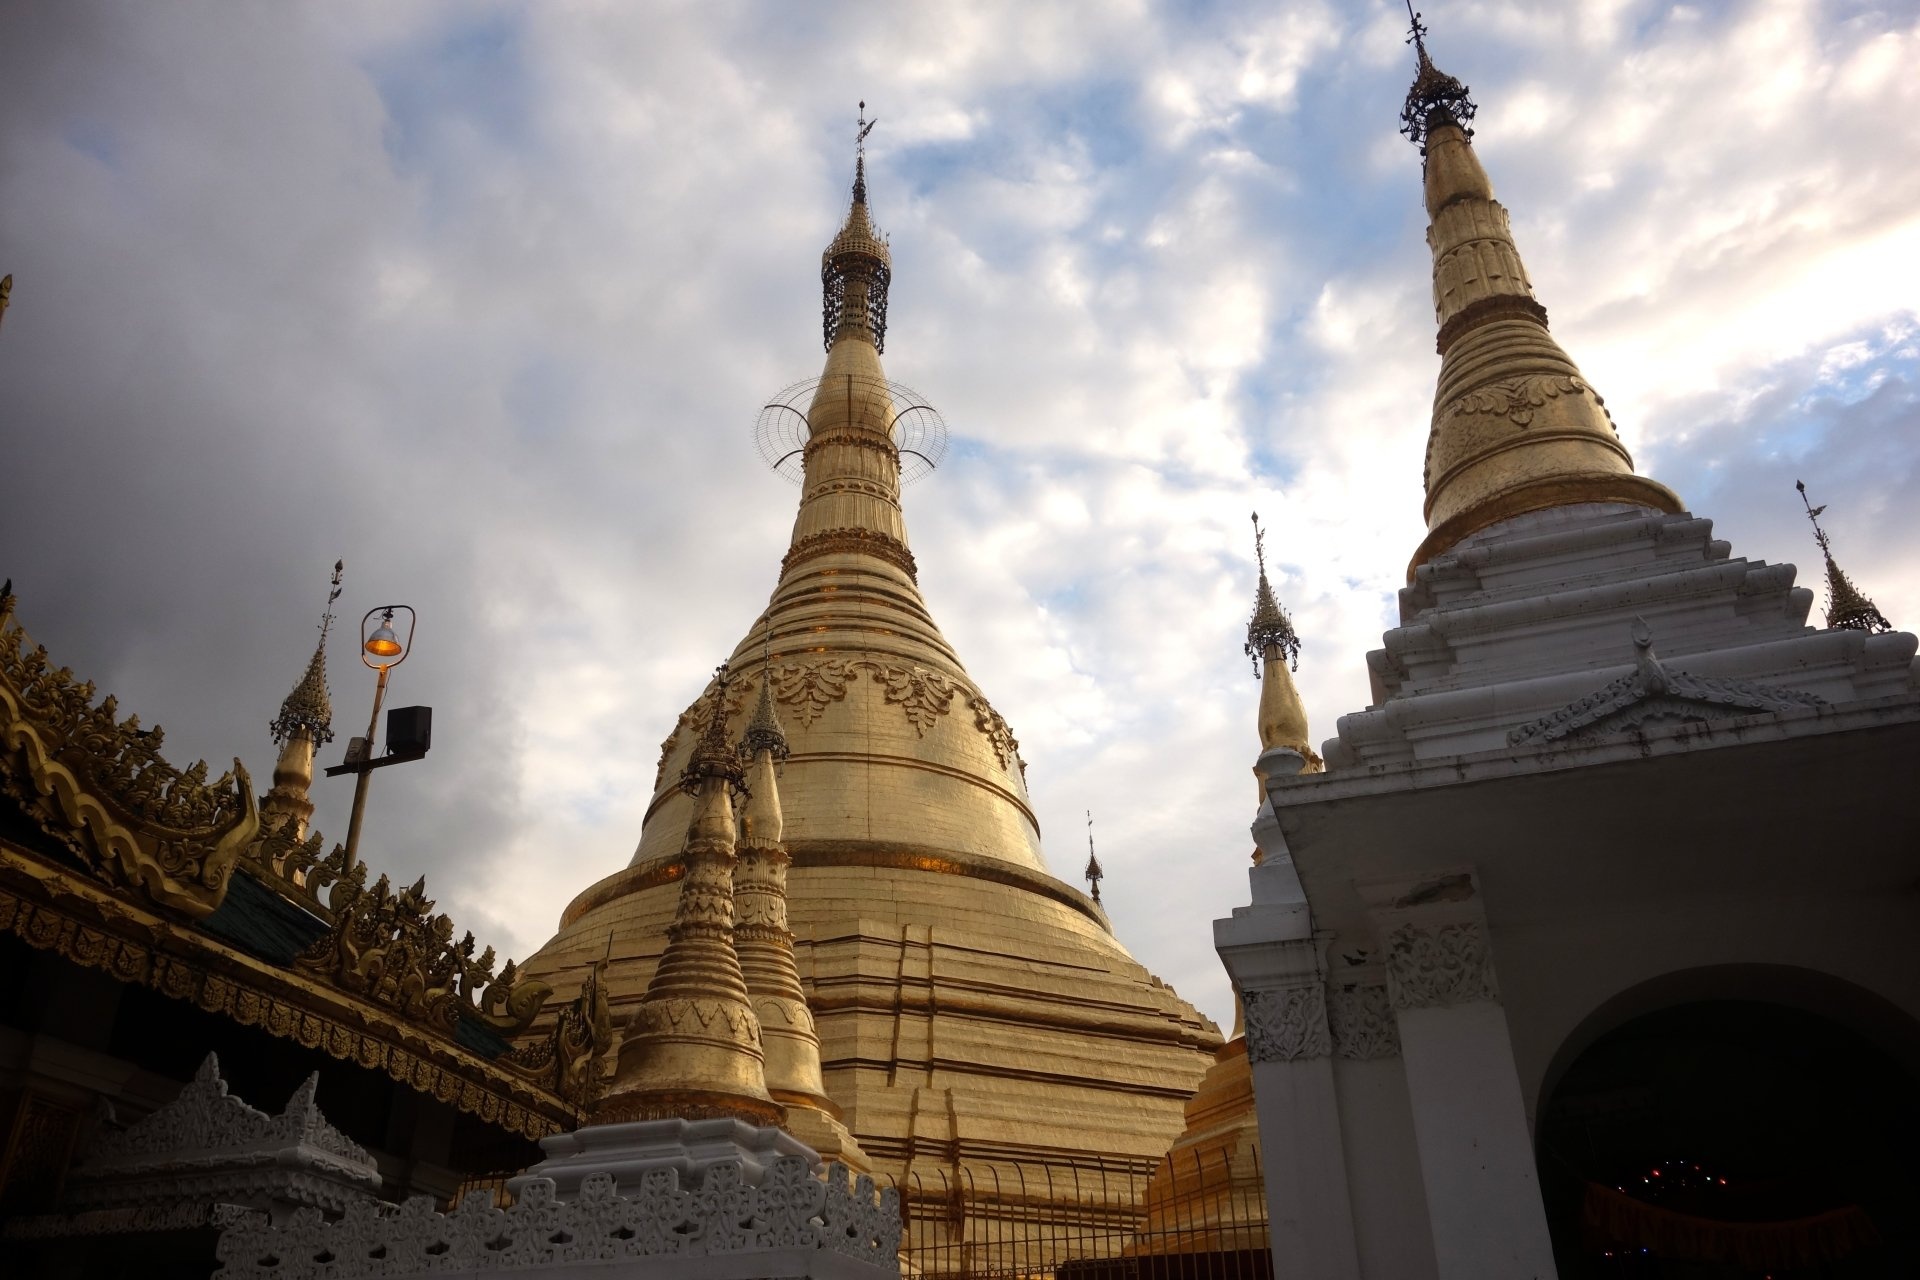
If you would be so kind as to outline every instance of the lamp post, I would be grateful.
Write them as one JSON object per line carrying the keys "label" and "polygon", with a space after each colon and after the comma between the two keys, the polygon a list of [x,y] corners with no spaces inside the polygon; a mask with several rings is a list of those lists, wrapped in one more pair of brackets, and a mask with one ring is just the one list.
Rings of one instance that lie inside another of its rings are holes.
{"label": "lamp post", "polygon": [[[344,866],[349,869],[357,864],[357,849],[373,765],[373,749],[379,714],[387,688],[390,669],[404,661],[410,652],[417,618],[411,606],[388,605],[369,610],[363,618],[361,661],[379,674],[367,736],[351,743],[342,770],[356,772],[356,784],[344,854]],[[407,614],[405,640],[400,640],[393,627],[394,614],[401,609]],[[376,614],[381,614],[380,625],[369,632],[368,626]]]}

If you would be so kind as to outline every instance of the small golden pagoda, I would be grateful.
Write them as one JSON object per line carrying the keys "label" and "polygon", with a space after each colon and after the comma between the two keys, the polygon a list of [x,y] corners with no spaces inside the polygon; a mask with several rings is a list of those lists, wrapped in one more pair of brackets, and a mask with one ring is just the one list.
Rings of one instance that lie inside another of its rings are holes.
{"label": "small golden pagoda", "polygon": [[654,1119],[736,1118],[760,1126],[778,1125],[786,1114],[767,1092],[761,1033],[734,944],[735,919],[734,884],[737,838],[733,793],[745,776],[725,732],[726,667],[716,675],[712,714],[680,782],[694,803],[682,850],[683,867],[666,948],[639,1005],[626,1026],[612,1087],[594,1114],[601,1124]]}
{"label": "small golden pagoda", "polygon": [[342,592],[344,561],[336,561],[318,641],[305,673],[289,693],[269,728],[280,751],[273,774],[273,786],[259,801],[262,829],[273,832],[291,821],[287,834],[295,841],[305,841],[314,806],[310,796],[316,750],[332,740],[331,704],[326,675],[326,647],[333,620],[332,607]]}
{"label": "small golden pagoda", "polygon": [[1425,461],[1427,535],[1411,560],[1409,573],[1482,528],[1531,511],[1581,503],[1620,502],[1676,514],[1683,506],[1671,489],[1636,473],[1602,400],[1549,332],[1547,310],[1535,299],[1508,220],[1470,143],[1474,106],[1462,82],[1434,67],[1424,45],[1424,29],[1416,22],[1417,73],[1402,112],[1403,132],[1422,149],[1438,351],[1442,358]]}
{"label": "small golden pagoda", "polygon": [[[755,752],[737,875],[740,959],[766,1034],[767,1086],[810,1142],[841,1121],[851,1136],[835,1157],[861,1152],[883,1176],[929,1186],[1045,1187],[1047,1170],[1114,1162],[1143,1174],[1182,1129],[1182,1108],[1221,1041],[1216,1027],[1128,955],[1098,904],[1048,870],[1014,732],[972,680],[921,598],[900,503],[902,455],[895,397],[882,367],[891,251],[871,220],[863,155],[858,157],[846,221],[821,258],[826,364],[805,411],[800,506],[770,603],[728,659],[735,678],[709,687],[666,736],[637,850],[628,867],[583,890],[564,913],[559,931],[524,967],[565,997],[611,948],[607,985],[617,1023],[633,1016],[662,957],[687,861],[681,849],[695,803],[678,782],[719,718],[727,740],[765,741],[765,721],[778,715],[782,751]],[[778,868],[786,875],[785,922],[757,913],[761,883]],[[788,929],[793,985],[768,977]],[[778,822],[756,807],[778,764]],[[806,1067],[808,1038],[818,1037],[818,1076]],[[961,1234],[968,1216],[993,1210],[973,1205],[952,1220]]]}
{"label": "small golden pagoda", "polygon": [[[1222,1253],[1266,1249],[1269,1239],[1260,1140],[1242,1004],[1235,991],[1235,1027],[1185,1107],[1186,1126],[1147,1188],[1148,1222],[1138,1253]],[[1256,724],[1263,753],[1281,746],[1301,754],[1305,772],[1321,772],[1324,763],[1310,745],[1307,713],[1292,677],[1301,643],[1271,585],[1264,560],[1264,533],[1253,516],[1258,579],[1244,650],[1261,682]],[[1257,778],[1257,803],[1265,804],[1264,782]],[[1262,855],[1256,847],[1252,860],[1258,865]]]}

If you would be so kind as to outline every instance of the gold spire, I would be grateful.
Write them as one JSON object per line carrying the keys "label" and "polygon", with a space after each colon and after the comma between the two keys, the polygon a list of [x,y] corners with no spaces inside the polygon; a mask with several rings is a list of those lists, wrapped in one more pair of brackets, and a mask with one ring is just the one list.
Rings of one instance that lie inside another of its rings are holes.
{"label": "gold spire", "polygon": [[1089,882],[1091,900],[1097,904],[1101,902],[1099,883],[1104,877],[1104,872],[1095,853],[1093,831],[1093,822],[1090,810],[1087,810],[1087,821],[1089,856],[1083,877]]}
{"label": "gold spire", "polygon": [[331,610],[341,593],[344,561],[336,561],[320,626],[320,636],[305,672],[290,692],[269,727],[274,741],[282,746],[273,776],[273,786],[260,801],[263,830],[275,830],[291,819],[295,839],[304,839],[314,806],[309,796],[313,775],[313,759],[316,749],[332,740],[330,700],[326,682],[326,645],[334,615]]}
{"label": "gold spire", "polygon": [[1402,112],[1402,131],[1422,149],[1439,353],[1442,357],[1425,465],[1427,535],[1413,557],[1408,573],[1488,525],[1531,511],[1578,503],[1619,502],[1674,513],[1683,506],[1672,490],[1636,474],[1602,401],[1548,331],[1547,312],[1534,298],[1504,207],[1494,200],[1491,184],[1473,150],[1467,125],[1476,112],[1465,85],[1434,67],[1424,45],[1425,28],[1413,14],[1418,71]]}
{"label": "gold spire", "polygon": [[828,357],[808,410],[803,462],[803,494],[783,572],[783,585],[803,566],[812,574],[820,557],[848,554],[885,563],[914,581],[918,572],[908,546],[900,505],[901,457],[895,430],[894,398],[880,361],[886,329],[891,254],[869,219],[864,165],[864,139],[875,123],[866,119],[862,101],[852,202],[844,225],[822,255],[823,325]]}
{"label": "gold spire", "polygon": [[764,641],[759,696],[740,743],[739,754],[748,761],[738,860],[732,876],[737,917],[733,936],[743,979],[763,1038],[765,1084],[771,1097],[788,1108],[783,1127],[824,1157],[863,1171],[872,1164],[843,1124],[840,1110],[828,1097],[823,1078],[819,1038],[795,961],[787,905],[789,854],[783,840],[784,824],[775,765],[790,754],[771,694],[770,641]]}
{"label": "gold spire", "polygon": [[767,1093],[761,1030],[751,1006],[734,943],[733,871],[736,840],[732,795],[743,779],[739,759],[726,738],[728,666],[718,667],[705,725],[680,783],[695,799],[683,849],[685,869],[667,947],[621,1044],[614,1082],[595,1116],[598,1124],[669,1118],[697,1119],[727,1116],[766,1126],[782,1123],[785,1110]]}
{"label": "gold spire", "polygon": [[[790,752],[784,729],[779,720],[772,697],[771,627],[770,620],[763,620],[763,648],[762,667],[756,704],[742,737],[741,754],[750,761],[765,753],[773,761],[785,760]],[[777,824],[780,820],[777,792],[771,796],[771,818]],[[777,826],[770,839],[777,843],[781,837]],[[755,812],[756,801],[750,799],[749,814]],[[757,794],[749,783],[749,797]]]}
{"label": "gold spire", "polygon": [[877,122],[866,120],[862,100],[856,135],[856,171],[849,211],[842,228],[822,255],[823,313],[823,340],[829,352],[840,335],[859,336],[871,342],[876,351],[884,351],[891,250],[870,219],[864,170],[864,142]]}
{"label": "gold spire", "polygon": [[1262,683],[1259,711],[1259,734],[1263,751],[1282,746],[1298,751],[1313,769],[1320,768],[1320,759],[1309,744],[1309,729],[1305,709],[1290,674],[1297,666],[1300,642],[1289,617],[1277,602],[1264,565],[1264,535],[1256,513],[1252,516],[1259,573],[1255,605],[1249,622],[1244,649]]}
{"label": "gold spire", "polygon": [[1245,652],[1252,662],[1254,674],[1259,676],[1263,660],[1270,662],[1284,657],[1296,672],[1300,643],[1289,618],[1279,605],[1271,587],[1264,563],[1264,532],[1260,527],[1257,512],[1251,518],[1255,534],[1256,556],[1259,572],[1254,610],[1248,625]]}
{"label": "gold spire", "polygon": [[1796,488],[1801,495],[1825,561],[1828,594],[1827,627],[1860,630],[1873,634],[1889,632],[1894,628],[1870,599],[1855,586],[1834,560],[1828,536],[1818,523],[1818,516],[1826,510],[1826,505],[1813,507],[1807,497],[1804,483],[1796,479]]}

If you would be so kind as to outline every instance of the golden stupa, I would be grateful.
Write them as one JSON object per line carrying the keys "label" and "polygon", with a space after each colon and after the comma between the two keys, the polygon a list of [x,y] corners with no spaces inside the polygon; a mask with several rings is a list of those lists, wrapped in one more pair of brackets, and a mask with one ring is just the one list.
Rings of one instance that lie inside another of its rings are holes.
{"label": "golden stupa", "polygon": [[900,505],[902,452],[882,360],[891,254],[870,219],[862,157],[844,225],[822,257],[827,361],[806,414],[801,504],[772,598],[728,660],[733,677],[723,698],[711,685],[667,735],[638,847],[628,867],[583,890],[562,915],[560,930],[522,969],[553,984],[558,1004],[606,957],[615,1024],[631,1019],[662,953],[678,893],[692,801],[678,783],[717,703],[736,742],[768,692],[790,746],[778,779],[794,963],[817,1038],[825,1108],[814,1084],[775,1079],[776,1043],[768,1041],[769,1086],[817,1144],[826,1118],[842,1123],[878,1174],[912,1184],[1041,1189],[1052,1174],[1097,1163],[1145,1171],[1183,1130],[1183,1107],[1222,1041],[1216,1027],[1128,955],[1097,903],[1047,870],[1014,733],[968,675],[921,599]]}

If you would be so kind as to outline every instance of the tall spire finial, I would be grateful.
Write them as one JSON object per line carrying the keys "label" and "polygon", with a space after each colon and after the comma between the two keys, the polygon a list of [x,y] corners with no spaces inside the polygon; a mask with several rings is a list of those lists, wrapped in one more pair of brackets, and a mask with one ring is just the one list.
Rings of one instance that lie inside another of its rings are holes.
{"label": "tall spire finial", "polygon": [[864,114],[865,103],[863,99],[859,103],[859,114],[857,118],[856,145],[856,176],[853,194],[855,203],[862,204],[866,203],[866,194],[864,170],[865,141],[877,122],[877,118],[871,121],[867,120]]}
{"label": "tall spire finial", "polygon": [[708,718],[682,775],[681,786],[689,795],[700,796],[711,780],[723,781],[735,790],[741,789],[744,773],[736,754],[727,741],[727,694],[731,677],[729,663],[723,662],[715,668],[714,686],[709,703]]}
{"label": "tall spire finial", "polygon": [[1251,660],[1255,677],[1259,676],[1262,662],[1270,647],[1277,648],[1280,655],[1286,658],[1291,669],[1297,670],[1300,642],[1288,616],[1279,605],[1270,585],[1264,562],[1264,532],[1260,526],[1258,516],[1255,512],[1252,516],[1259,574],[1255,606],[1249,622],[1244,652]]}
{"label": "tall spire finial", "polygon": [[297,730],[303,730],[316,746],[332,741],[330,698],[326,683],[325,650],[332,622],[336,619],[331,609],[342,592],[344,560],[337,560],[332,573],[329,592],[319,625],[320,636],[306,672],[284,701],[279,713],[269,724],[275,743],[283,742]]}
{"label": "tall spire finial", "polygon": [[750,761],[762,750],[768,751],[775,761],[785,760],[791,752],[775,708],[773,699],[770,645],[771,621],[769,616],[763,623],[763,656],[758,696],[754,710],[743,733],[739,750],[743,759]]}
{"label": "tall spire finial", "polygon": [[1089,852],[1089,858],[1084,874],[1085,879],[1089,882],[1091,891],[1090,895],[1094,903],[1099,904],[1101,900],[1099,884],[1104,877],[1104,873],[1095,853],[1093,831],[1093,821],[1090,808],[1087,812],[1087,825]]}
{"label": "tall spire finial", "polygon": [[333,739],[330,699],[326,681],[326,646],[334,616],[333,606],[342,593],[343,561],[335,561],[326,602],[319,625],[319,638],[306,670],[268,726],[275,743],[281,745],[270,790],[259,800],[263,831],[289,828],[294,839],[305,839],[314,806],[310,798],[315,749]]}
{"label": "tall spire finial", "polygon": [[1438,70],[1432,62],[1425,45],[1428,29],[1409,1],[1410,33],[1406,41],[1416,49],[1416,75],[1403,106],[1401,132],[1426,155],[1426,139],[1432,128],[1449,123],[1458,125],[1469,139],[1474,135],[1470,125],[1477,111],[1466,86],[1457,79]]}
{"label": "tall spire finial", "polygon": [[1835,562],[1828,537],[1818,522],[1818,518],[1826,509],[1826,504],[1815,508],[1806,497],[1806,488],[1803,482],[1796,480],[1796,488],[1801,495],[1825,562],[1828,592],[1827,624],[1830,628],[1853,629],[1875,634],[1893,631],[1892,625],[1868,597],[1857,588]]}
{"label": "tall spire finial", "polygon": [[858,335],[871,342],[877,352],[884,352],[888,284],[890,280],[890,252],[885,240],[873,226],[867,206],[867,191],[864,167],[864,143],[878,119],[867,119],[862,100],[856,126],[856,170],[850,209],[844,225],[822,256],[824,346],[831,352],[837,337]]}

